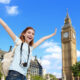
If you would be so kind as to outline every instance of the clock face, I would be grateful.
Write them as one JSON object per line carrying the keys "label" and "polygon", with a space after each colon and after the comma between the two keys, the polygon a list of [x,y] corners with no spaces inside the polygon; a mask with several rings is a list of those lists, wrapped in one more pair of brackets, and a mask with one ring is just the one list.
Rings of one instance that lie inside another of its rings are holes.
{"label": "clock face", "polygon": [[65,32],[63,35],[64,38],[67,38],[69,34],[68,32]]}
{"label": "clock face", "polygon": [[73,33],[73,37],[75,40],[75,33]]}

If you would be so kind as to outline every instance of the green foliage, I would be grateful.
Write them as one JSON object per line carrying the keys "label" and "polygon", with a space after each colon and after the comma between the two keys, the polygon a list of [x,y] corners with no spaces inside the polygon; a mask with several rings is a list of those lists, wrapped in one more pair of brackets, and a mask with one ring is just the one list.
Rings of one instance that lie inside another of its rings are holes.
{"label": "green foliage", "polygon": [[1,69],[1,62],[0,64],[0,80],[2,76]]}
{"label": "green foliage", "polygon": [[[54,75],[50,74],[49,75],[52,80],[57,80],[57,79]],[[47,73],[46,76],[48,75]]]}
{"label": "green foliage", "polygon": [[74,77],[76,77],[80,76],[80,62],[78,62],[72,66],[71,67],[72,72]]}
{"label": "green foliage", "polygon": [[47,79],[43,79],[43,77],[37,75],[35,76],[31,76],[31,80],[45,80]]}
{"label": "green foliage", "polygon": [[[46,78],[48,74],[46,74],[44,79],[43,77],[38,75],[34,76],[31,75],[31,80],[46,80]],[[57,80],[57,79],[54,75],[50,74],[49,75],[51,79],[52,80]]]}

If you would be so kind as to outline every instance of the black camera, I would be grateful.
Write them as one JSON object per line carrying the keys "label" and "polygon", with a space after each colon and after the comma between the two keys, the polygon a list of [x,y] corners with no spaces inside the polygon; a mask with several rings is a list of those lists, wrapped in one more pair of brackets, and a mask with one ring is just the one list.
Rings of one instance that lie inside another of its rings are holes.
{"label": "black camera", "polygon": [[27,67],[27,63],[25,62],[26,63],[22,63],[23,67]]}

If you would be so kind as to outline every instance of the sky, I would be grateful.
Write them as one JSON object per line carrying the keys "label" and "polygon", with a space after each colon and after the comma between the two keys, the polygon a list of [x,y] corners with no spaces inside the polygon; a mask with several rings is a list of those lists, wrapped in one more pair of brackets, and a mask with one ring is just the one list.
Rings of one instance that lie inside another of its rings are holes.
{"label": "sky", "polygon": [[[67,8],[68,10],[69,16],[71,20],[73,28],[75,29],[76,33],[76,43],[77,57],[77,61],[80,61],[80,34],[80,1],[78,0],[0,0],[0,18],[2,18],[8,25],[17,36],[19,36],[22,31],[28,26],[32,26],[35,30],[34,44],[38,40],[43,37],[51,34],[54,33],[55,29],[56,28],[57,28],[57,32],[56,35],[47,40],[46,40],[39,46],[35,49],[33,51],[33,56],[37,56],[37,58],[41,60],[41,63],[43,67],[46,71],[46,73],[50,73],[54,75],[59,78],[62,76],[62,52],[61,43],[61,30],[64,24],[64,21],[66,17],[67,12]],[[14,46],[14,43],[10,36],[8,34],[0,24],[0,49],[8,52],[10,45]]]}

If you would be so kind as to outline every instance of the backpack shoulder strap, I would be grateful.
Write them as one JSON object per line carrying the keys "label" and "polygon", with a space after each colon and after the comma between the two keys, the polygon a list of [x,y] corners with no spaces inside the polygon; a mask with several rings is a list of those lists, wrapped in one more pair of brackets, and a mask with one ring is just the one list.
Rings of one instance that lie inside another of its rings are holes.
{"label": "backpack shoulder strap", "polygon": [[13,54],[15,50],[18,45],[22,43],[22,41],[20,40],[18,40],[12,51]]}

